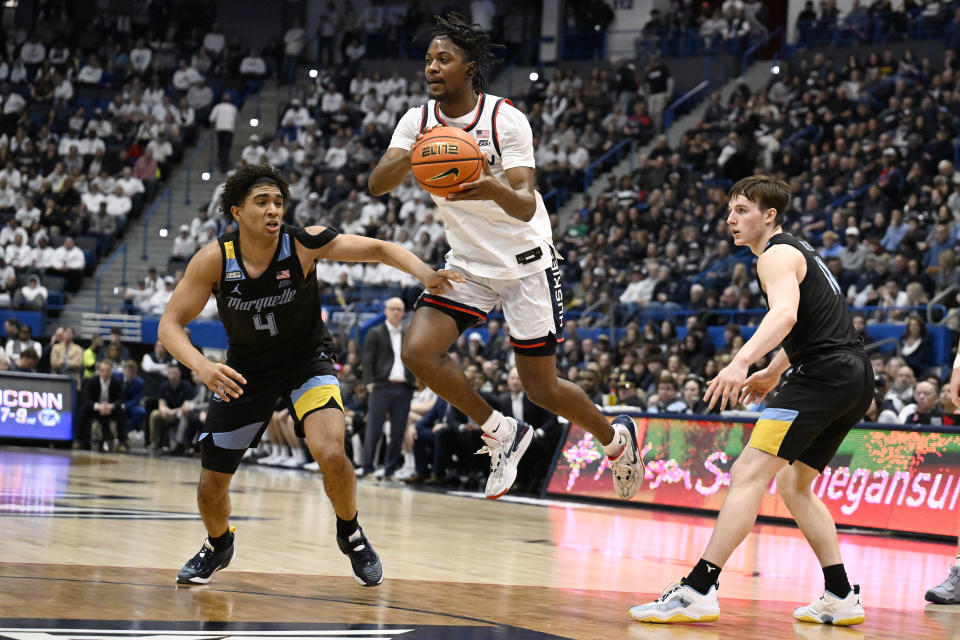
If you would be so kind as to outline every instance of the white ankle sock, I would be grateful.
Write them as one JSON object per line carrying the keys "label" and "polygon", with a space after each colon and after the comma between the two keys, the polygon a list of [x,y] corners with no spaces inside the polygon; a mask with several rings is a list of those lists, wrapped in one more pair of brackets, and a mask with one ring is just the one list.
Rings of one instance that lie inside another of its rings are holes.
{"label": "white ankle sock", "polygon": [[602,445],[604,451],[607,456],[611,458],[616,458],[623,450],[627,443],[627,440],[625,436],[619,432],[615,430],[614,437],[611,442],[605,445]]}
{"label": "white ankle sock", "polygon": [[495,433],[504,417],[501,412],[494,410],[485,422],[480,426],[484,433],[491,434]]}

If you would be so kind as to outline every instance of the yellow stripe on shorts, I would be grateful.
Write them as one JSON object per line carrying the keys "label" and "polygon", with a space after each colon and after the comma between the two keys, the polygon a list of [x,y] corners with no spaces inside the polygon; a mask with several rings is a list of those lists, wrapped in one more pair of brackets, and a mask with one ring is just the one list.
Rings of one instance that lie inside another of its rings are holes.
{"label": "yellow stripe on shorts", "polygon": [[294,404],[294,409],[299,420],[302,420],[306,414],[315,409],[323,408],[333,397],[343,411],[343,405],[339,385],[321,385],[310,389],[303,394]]}
{"label": "yellow stripe on shorts", "polygon": [[774,408],[768,408],[762,412],[753,429],[748,446],[767,452],[773,455],[778,455],[783,441],[790,427],[799,413],[793,410]]}

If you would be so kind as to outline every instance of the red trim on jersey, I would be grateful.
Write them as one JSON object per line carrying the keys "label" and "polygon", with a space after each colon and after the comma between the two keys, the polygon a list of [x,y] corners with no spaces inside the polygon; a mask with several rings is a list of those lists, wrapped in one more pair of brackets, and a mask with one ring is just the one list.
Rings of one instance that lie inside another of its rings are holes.
{"label": "red trim on jersey", "polygon": [[473,310],[445,303],[427,296],[423,296],[423,300],[432,304],[470,314],[485,320],[486,316]]}
{"label": "red trim on jersey", "polygon": [[[464,131],[469,131],[477,125],[482,114],[485,100],[485,94],[480,94],[480,97],[475,118],[468,126],[463,128]],[[444,121],[440,114],[439,106],[439,102],[435,100],[435,111],[434,109],[435,116],[439,123],[444,126],[451,126],[445,121]]]}

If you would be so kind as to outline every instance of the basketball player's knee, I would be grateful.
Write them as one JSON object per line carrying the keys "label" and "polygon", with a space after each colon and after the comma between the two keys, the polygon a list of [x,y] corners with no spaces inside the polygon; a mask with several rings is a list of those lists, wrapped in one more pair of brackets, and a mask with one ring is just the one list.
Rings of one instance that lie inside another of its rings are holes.
{"label": "basketball player's knee", "polygon": [[324,447],[318,451],[312,452],[321,472],[324,473],[331,473],[343,466],[344,462],[349,466],[349,462],[341,447],[339,450],[335,447]]}
{"label": "basketball player's knee", "polygon": [[219,500],[228,493],[229,489],[231,476],[224,478],[216,476],[204,474],[201,478],[197,491],[198,500],[202,502]]}
{"label": "basketball player's knee", "polygon": [[796,470],[794,466],[786,466],[776,474],[777,492],[786,499],[801,496],[811,491],[810,484],[806,482]]}
{"label": "basketball player's knee", "polygon": [[543,381],[539,380],[529,381],[524,379],[524,390],[531,402],[540,406],[548,409],[556,405],[560,397],[561,391],[556,379]]}
{"label": "basketball player's knee", "polygon": [[426,362],[423,350],[415,348],[417,347],[410,341],[402,345],[401,359],[405,367],[418,376],[422,377],[421,373],[425,372]]}

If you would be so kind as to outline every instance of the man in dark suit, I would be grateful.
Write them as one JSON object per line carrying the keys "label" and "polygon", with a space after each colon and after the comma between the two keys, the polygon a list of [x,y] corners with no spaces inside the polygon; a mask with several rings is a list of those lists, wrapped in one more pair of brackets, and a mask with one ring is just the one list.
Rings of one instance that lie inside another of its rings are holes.
{"label": "man in dark suit", "polygon": [[362,476],[372,473],[374,469],[374,459],[385,421],[389,415],[391,426],[389,443],[384,462],[384,478],[390,478],[401,465],[401,447],[406,427],[415,380],[411,372],[404,367],[401,360],[401,350],[405,332],[402,323],[405,310],[403,302],[398,298],[389,298],[385,304],[386,321],[370,330],[366,335],[363,351],[363,381],[370,391],[369,404],[364,440]]}
{"label": "man in dark suit", "polygon": [[[98,445],[102,441],[104,447],[112,451],[118,450],[123,451],[127,450],[126,426],[126,418],[123,408],[123,382],[112,375],[112,366],[110,362],[102,360],[97,363],[97,375],[86,380],[83,393],[83,415],[79,440],[81,447],[86,448],[90,446],[92,429],[95,421],[100,427],[100,433],[93,432],[92,441]],[[115,423],[116,433],[111,430],[111,421]]]}
{"label": "man in dark suit", "polygon": [[534,493],[538,492],[551,463],[562,432],[556,415],[533,403],[524,391],[520,377],[516,368],[510,368],[507,379],[508,391],[500,397],[499,408],[503,415],[525,421],[534,427],[534,437],[530,446],[533,453],[518,469],[517,488],[523,491]]}

